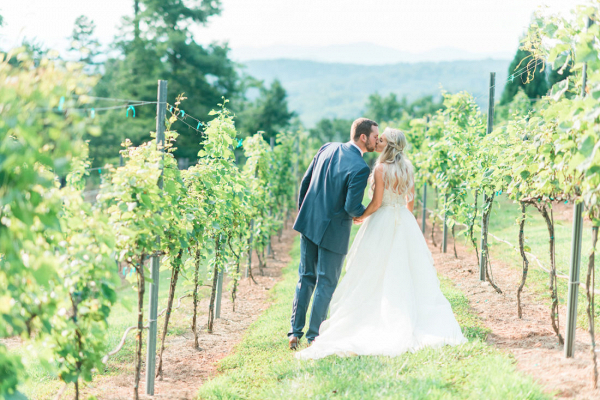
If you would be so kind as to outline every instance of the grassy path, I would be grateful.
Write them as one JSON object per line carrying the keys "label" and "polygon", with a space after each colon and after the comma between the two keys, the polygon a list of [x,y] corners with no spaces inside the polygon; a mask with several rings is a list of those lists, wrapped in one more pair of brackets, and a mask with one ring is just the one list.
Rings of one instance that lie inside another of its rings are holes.
{"label": "grassy path", "polygon": [[220,375],[205,384],[198,393],[200,399],[327,399],[332,398],[365,399],[375,398],[392,399],[542,399],[550,398],[531,379],[516,371],[513,360],[485,343],[486,330],[478,319],[470,311],[467,298],[447,280],[441,280],[443,292],[451,303],[456,316],[469,340],[467,344],[435,350],[427,349],[393,358],[385,357],[363,357],[340,358],[333,356],[318,361],[297,361],[287,346],[286,335],[294,289],[297,278],[297,267],[299,256],[299,238],[297,238],[292,253],[292,260],[284,272],[284,279],[272,289],[272,305],[251,327],[244,338],[231,355],[222,360],[219,365]]}

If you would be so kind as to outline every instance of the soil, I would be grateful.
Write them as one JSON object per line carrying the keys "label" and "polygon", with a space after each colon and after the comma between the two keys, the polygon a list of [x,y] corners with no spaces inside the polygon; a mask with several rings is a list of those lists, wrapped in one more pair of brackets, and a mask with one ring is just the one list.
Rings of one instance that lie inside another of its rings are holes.
{"label": "soil", "polygon": [[[439,274],[452,280],[461,291],[468,297],[471,307],[491,331],[486,341],[503,351],[514,356],[517,368],[527,374],[544,387],[545,392],[559,398],[596,399],[600,398],[600,391],[593,389],[592,380],[593,373],[590,346],[590,337],[587,331],[578,329],[576,333],[575,358],[565,358],[563,345],[559,345],[557,337],[552,328],[550,317],[550,307],[540,303],[539,298],[525,287],[521,295],[523,312],[523,319],[518,319],[516,293],[522,277],[522,271],[497,259],[491,254],[492,269],[495,282],[501,289],[503,293],[499,294],[486,282],[479,282],[479,268],[474,249],[456,242],[458,258],[455,259],[451,237],[448,242],[447,253],[441,253],[442,232],[436,227],[435,239],[437,246],[432,245],[430,235],[432,226],[428,224],[426,235],[427,242],[434,258],[435,266]],[[559,311],[560,331],[564,339],[565,333],[566,307],[562,306]],[[561,214],[561,219],[568,220],[568,208],[564,206]],[[530,262],[530,269],[535,268]],[[578,306],[585,307],[585,303]]]}
{"label": "soil", "polygon": [[[291,259],[289,254],[296,234],[288,224],[280,239],[274,236],[272,242],[274,257],[267,258],[267,266],[264,270],[264,276],[259,275],[258,260],[255,253],[252,261],[254,277],[258,284],[254,284],[250,279],[242,279],[239,285],[235,313],[232,309],[231,293],[224,290],[229,287],[227,278],[225,282],[221,309],[221,318],[215,320],[213,334],[207,334],[206,327],[209,298],[203,299],[200,303],[198,316],[202,329],[199,339],[200,349],[194,349],[194,335],[190,328],[193,309],[191,298],[183,299],[181,308],[173,313],[171,326],[177,326],[176,319],[185,319],[185,329],[178,329],[176,335],[168,336],[163,358],[163,379],[156,378],[154,396],[145,396],[145,369],[143,365],[139,394],[141,399],[195,399],[199,387],[217,373],[217,363],[231,352],[236,344],[241,340],[246,330],[269,305],[269,290],[280,280],[282,268],[288,265]],[[84,391],[86,396],[94,395],[99,399],[116,400],[133,398],[133,360],[130,365],[124,366],[124,372],[117,375],[96,377]],[[159,322],[159,335],[161,328],[162,318]],[[133,340],[133,335],[127,340]]]}

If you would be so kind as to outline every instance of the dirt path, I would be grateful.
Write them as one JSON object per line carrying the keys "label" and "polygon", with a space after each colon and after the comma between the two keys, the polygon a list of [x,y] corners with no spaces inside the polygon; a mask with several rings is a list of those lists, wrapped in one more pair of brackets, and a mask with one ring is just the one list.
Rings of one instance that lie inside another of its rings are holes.
{"label": "dirt path", "polygon": [[[269,291],[281,277],[281,271],[291,260],[289,253],[296,234],[288,223],[288,228],[284,231],[280,242],[277,237],[273,237],[273,247],[275,259],[269,258],[264,276],[259,276],[257,255],[253,256],[253,272],[258,285],[254,284],[248,279],[242,279],[239,286],[235,312],[232,311],[231,292],[223,291],[221,318],[215,320],[214,330],[212,334],[206,333],[208,299],[203,299],[199,307],[199,318],[202,329],[199,340],[201,350],[196,350],[193,346],[193,334],[190,328],[192,311],[191,299],[183,299],[184,305],[173,313],[170,331],[179,326],[186,328],[176,330],[178,334],[168,337],[164,357],[164,373],[163,380],[156,380],[154,397],[141,395],[142,399],[195,399],[198,388],[206,381],[216,374],[217,362],[230,353],[235,345],[240,341],[245,331],[269,305]],[[94,395],[101,399],[113,400],[122,399],[131,399],[133,391],[133,359],[129,365],[123,367],[128,372],[117,375],[96,377],[85,390],[86,396]],[[143,371],[139,394],[145,393],[145,371]],[[228,287],[226,278],[224,288]],[[159,320],[160,328],[163,321]]]}
{"label": "dirt path", "polygon": [[[438,273],[452,280],[468,297],[471,306],[492,332],[487,339],[489,343],[514,356],[517,362],[517,368],[531,376],[544,387],[548,393],[554,393],[557,398],[600,399],[600,392],[592,387],[592,368],[589,333],[581,329],[577,330],[576,337],[575,358],[565,359],[563,347],[558,342],[550,322],[549,308],[544,305],[525,287],[522,297],[523,319],[518,319],[516,293],[522,275],[521,271],[492,257],[493,273],[497,284],[502,290],[504,294],[499,294],[488,284],[479,281],[479,269],[474,250],[457,243],[458,258],[454,258],[451,237],[448,244],[446,254],[441,253],[442,234],[437,226],[435,235],[437,247],[433,246],[430,236],[432,226],[428,224],[426,236]],[[566,316],[566,307],[562,306],[559,313],[561,334],[564,336]]]}

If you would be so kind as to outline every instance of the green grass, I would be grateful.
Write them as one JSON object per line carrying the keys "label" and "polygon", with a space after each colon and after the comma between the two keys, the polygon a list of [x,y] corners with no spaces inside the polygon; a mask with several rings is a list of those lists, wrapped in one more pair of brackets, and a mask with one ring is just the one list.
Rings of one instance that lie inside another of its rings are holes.
{"label": "green grass", "polygon": [[[23,356],[27,375],[27,379],[23,384],[20,389],[28,398],[35,399],[53,398],[62,385],[56,375],[51,372],[52,368],[41,364],[38,354],[47,351],[41,343],[34,343],[31,348],[21,348],[13,351]],[[118,301],[112,308],[109,320],[107,351],[114,349],[119,343],[125,330],[129,327],[137,324],[137,292],[132,289],[130,284],[125,283],[118,289]],[[128,374],[133,376],[134,370],[135,332],[131,331],[125,344],[120,352],[109,358],[104,371],[100,371],[98,375],[111,375]],[[182,300],[182,307],[173,313],[169,325],[168,337],[181,334],[188,331],[191,324],[191,313],[184,308],[183,304],[191,302],[191,298]],[[165,269],[160,272],[159,287],[159,299],[158,308],[159,312],[166,307],[169,289],[171,273],[171,269]],[[177,299],[192,288],[185,280],[184,276],[180,275],[175,296],[174,308],[177,306]],[[144,315],[147,320],[149,303],[149,288],[147,283]],[[160,336],[164,322],[162,316],[158,321],[159,337],[157,347],[160,346]],[[206,297],[210,293],[210,288],[202,287],[200,291],[200,298]],[[143,348],[142,353],[145,357],[146,336],[144,336]],[[200,326],[204,323],[201,319]]]}
{"label": "green grass", "polygon": [[446,279],[441,280],[442,290],[451,303],[457,318],[469,340],[466,344],[455,347],[445,347],[437,350],[427,349],[397,357],[385,357],[363,356],[344,358],[332,356],[319,360],[301,361],[295,359],[293,353],[287,347],[287,333],[294,289],[297,278],[297,265],[299,257],[299,239],[292,251],[293,259],[284,271],[283,280],[272,289],[272,305],[251,327],[233,353],[219,363],[219,376],[201,386],[198,397],[202,399],[321,399],[337,398],[356,399],[386,398],[393,399],[549,399],[531,379],[516,371],[513,359],[487,345],[484,340],[488,332],[477,318],[470,311],[467,298]]}

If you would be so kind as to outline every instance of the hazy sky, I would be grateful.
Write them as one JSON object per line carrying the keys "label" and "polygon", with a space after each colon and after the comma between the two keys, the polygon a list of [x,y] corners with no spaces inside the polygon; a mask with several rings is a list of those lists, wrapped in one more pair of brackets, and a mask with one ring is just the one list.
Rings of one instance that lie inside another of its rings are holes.
{"label": "hazy sky", "polygon": [[[513,52],[533,12],[541,5],[548,5],[553,12],[566,12],[578,4],[584,4],[584,0],[329,0],[222,0],[223,11],[221,15],[213,18],[207,27],[194,29],[196,39],[203,44],[213,41],[229,41],[231,48],[247,46],[261,47],[278,44],[308,46],[368,42],[412,52],[431,50],[440,47],[452,47],[478,53]],[[122,16],[132,14],[133,0],[25,0],[17,1],[1,0],[0,15],[4,16],[6,25],[0,29],[0,47],[5,48],[18,44],[23,37],[37,38],[49,47],[62,50],[68,46],[67,40],[77,16],[83,14],[93,19],[97,26],[97,35],[103,43],[110,43]]]}

